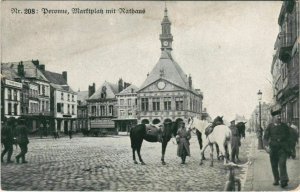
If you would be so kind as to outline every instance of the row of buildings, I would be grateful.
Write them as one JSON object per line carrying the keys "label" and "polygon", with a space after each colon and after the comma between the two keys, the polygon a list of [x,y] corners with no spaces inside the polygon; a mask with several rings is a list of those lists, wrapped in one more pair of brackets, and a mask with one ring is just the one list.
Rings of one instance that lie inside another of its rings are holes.
{"label": "row of buildings", "polygon": [[257,132],[260,122],[262,128],[265,129],[268,124],[272,122],[272,117],[271,112],[280,113],[283,122],[289,123],[293,122],[298,127],[300,127],[299,120],[299,44],[300,40],[299,35],[300,18],[299,11],[300,9],[298,0],[289,0],[287,1],[283,1],[278,19],[279,31],[275,41],[273,58],[271,66],[273,96],[272,103],[261,102],[261,110],[259,113],[259,106],[256,106],[250,117],[249,124],[251,131]]}
{"label": "row of buildings", "polygon": [[282,118],[284,122],[292,122],[300,128],[299,119],[299,60],[300,26],[299,11],[300,13],[299,0],[288,0],[283,2],[278,19],[279,28],[279,32],[275,42],[273,59],[271,67],[271,73],[273,77],[273,105],[270,109],[274,112],[279,111],[281,114]]}
{"label": "row of buildings", "polygon": [[67,82],[67,72],[65,71],[60,74],[52,72],[46,70],[44,64],[40,64],[38,60],[34,60],[30,61],[25,61],[5,63],[1,63],[1,119],[14,117],[15,118],[24,117],[31,132],[35,132],[40,131],[41,134],[47,134],[55,130],[58,130],[66,132],[71,129],[75,128],[77,113],[77,93],[71,89]]}
{"label": "row of buildings", "polygon": [[128,131],[130,128],[138,123],[150,123],[154,124],[163,123],[175,123],[186,119],[191,116],[203,119],[209,118],[207,111],[203,107],[203,93],[198,89],[194,88],[192,77],[185,74],[179,65],[172,56],[172,48],[173,36],[171,32],[171,23],[168,17],[167,9],[165,8],[163,19],[161,23],[162,30],[159,37],[161,44],[161,55],[157,63],[152,70],[147,76],[140,87],[131,84],[124,81],[120,78],[117,83],[113,83],[105,81],[96,89],[95,83],[89,86],[87,91],[82,91],[74,92],[67,83],[67,71],[60,74],[45,70],[45,65],[39,63],[39,61],[31,61],[12,63],[1,63],[2,84],[1,93],[3,94],[1,98],[2,117],[17,117],[24,116],[29,120],[27,121],[33,132],[37,130],[56,131],[80,130],[85,129],[94,131],[95,134],[116,133],[119,131]]}

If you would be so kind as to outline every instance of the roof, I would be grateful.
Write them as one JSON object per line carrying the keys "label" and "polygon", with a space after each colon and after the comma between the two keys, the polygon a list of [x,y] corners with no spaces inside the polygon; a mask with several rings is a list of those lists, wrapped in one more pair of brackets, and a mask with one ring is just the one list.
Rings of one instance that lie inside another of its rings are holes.
{"label": "roof", "polygon": [[116,95],[125,95],[129,94],[136,93],[138,89],[138,87],[134,85],[131,85],[129,86],[119,93]]}
{"label": "roof", "polygon": [[[47,79],[43,74],[36,66],[32,61],[22,61],[22,62],[24,66],[24,74],[25,78],[33,78],[44,81],[48,81]],[[7,67],[12,68],[17,74],[19,62],[11,62],[9,63],[2,63],[1,66],[3,67]]]}
{"label": "roof", "polygon": [[77,94],[77,99],[79,102],[80,100],[82,105],[86,104],[86,100],[88,99],[88,91],[78,91]]}
{"label": "roof", "polygon": [[115,84],[105,81],[94,94],[89,97],[89,99],[100,99],[101,97],[102,92],[103,94],[103,88],[105,85],[106,89],[106,97],[104,98],[109,99],[114,99],[116,94],[118,93],[118,86],[119,85]]}
{"label": "roof", "polygon": [[62,74],[57,73],[48,71],[43,71],[43,73],[50,83],[51,86],[56,89],[59,90],[70,92],[71,92],[75,93],[67,83],[67,82],[64,78]]}
{"label": "roof", "polygon": [[6,65],[2,65],[1,63],[1,78],[5,78],[11,80],[15,80],[16,78],[20,78],[20,77],[16,72],[15,70],[11,68]]}
{"label": "roof", "polygon": [[176,85],[186,89],[189,89],[188,82],[188,78],[181,68],[174,60],[171,55],[171,53],[165,50],[163,50],[160,58],[158,62],[152,70],[140,88],[140,90],[144,88],[153,83],[159,79],[163,78]]}
{"label": "roof", "polygon": [[65,79],[63,78],[62,74],[57,73],[48,71],[44,71],[43,73],[48,80],[52,83],[60,85],[67,85],[67,83]]}
{"label": "roof", "polygon": [[54,89],[63,91],[70,92],[75,94],[76,92],[73,91],[70,86],[66,85],[60,85],[52,83],[50,83],[50,87],[51,85]]}

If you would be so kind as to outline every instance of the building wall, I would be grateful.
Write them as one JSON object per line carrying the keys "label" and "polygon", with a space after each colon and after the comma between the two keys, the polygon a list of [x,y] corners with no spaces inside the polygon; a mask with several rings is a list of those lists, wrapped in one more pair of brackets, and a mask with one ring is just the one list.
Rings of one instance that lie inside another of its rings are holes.
{"label": "building wall", "polygon": [[137,106],[137,95],[135,94],[130,94],[128,95],[118,95],[117,98],[117,114],[118,118],[122,119],[131,118],[129,119],[136,118]]}
{"label": "building wall", "polygon": [[54,117],[57,118],[63,118],[65,114],[66,115],[70,115],[71,118],[76,118],[77,116],[77,95],[72,92],[68,92],[60,90],[54,90]]}
{"label": "building wall", "polygon": [[[202,108],[202,98],[200,96],[185,90],[181,90],[174,86],[174,90],[170,89],[163,91],[154,88],[146,89],[142,91],[138,92],[137,96],[138,100],[138,123],[141,123],[146,120],[153,124],[162,123],[167,120],[170,120],[174,122],[178,119],[186,119],[191,116],[201,118]],[[148,110],[142,110],[142,99],[147,98],[149,105]],[[166,97],[170,99],[171,105],[171,109],[165,109],[164,102]],[[160,110],[154,110],[153,106],[153,102],[155,99],[160,102]],[[182,106],[179,104],[182,100]],[[176,100],[178,104],[176,105]]]}
{"label": "building wall", "polygon": [[20,96],[22,88],[22,83],[16,82],[17,81],[7,80],[7,78],[4,82],[4,101],[3,99],[4,105],[4,113],[5,117],[10,118],[8,117],[13,117],[17,118],[20,117],[21,113],[21,96]]}
{"label": "building wall", "polygon": [[[299,1],[284,1],[279,15],[278,21],[280,29],[278,37],[276,41],[276,53],[274,57],[274,61],[275,59],[277,64],[272,66],[272,71],[274,87],[274,104],[281,106],[281,114],[283,122],[289,122],[293,121],[296,125],[300,126],[299,121]],[[274,67],[278,67],[278,70]]]}

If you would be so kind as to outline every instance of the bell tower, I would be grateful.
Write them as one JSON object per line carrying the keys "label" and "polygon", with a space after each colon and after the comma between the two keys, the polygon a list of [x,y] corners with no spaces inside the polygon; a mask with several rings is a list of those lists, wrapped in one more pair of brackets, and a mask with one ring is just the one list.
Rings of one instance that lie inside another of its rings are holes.
{"label": "bell tower", "polygon": [[161,50],[166,50],[171,51],[172,49],[172,45],[173,37],[171,33],[171,22],[170,22],[167,14],[168,12],[167,7],[165,7],[164,13],[164,17],[161,23],[162,29],[162,33],[160,35],[161,46]]}

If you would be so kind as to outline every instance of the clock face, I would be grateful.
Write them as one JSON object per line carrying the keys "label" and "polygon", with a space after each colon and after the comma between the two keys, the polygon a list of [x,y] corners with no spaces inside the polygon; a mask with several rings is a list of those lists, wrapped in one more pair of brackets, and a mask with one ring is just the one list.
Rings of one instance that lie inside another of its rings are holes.
{"label": "clock face", "polygon": [[163,44],[164,46],[168,46],[168,41],[164,41]]}
{"label": "clock face", "polygon": [[165,82],[161,81],[160,82],[159,81],[157,85],[158,89],[164,89],[166,85]]}

